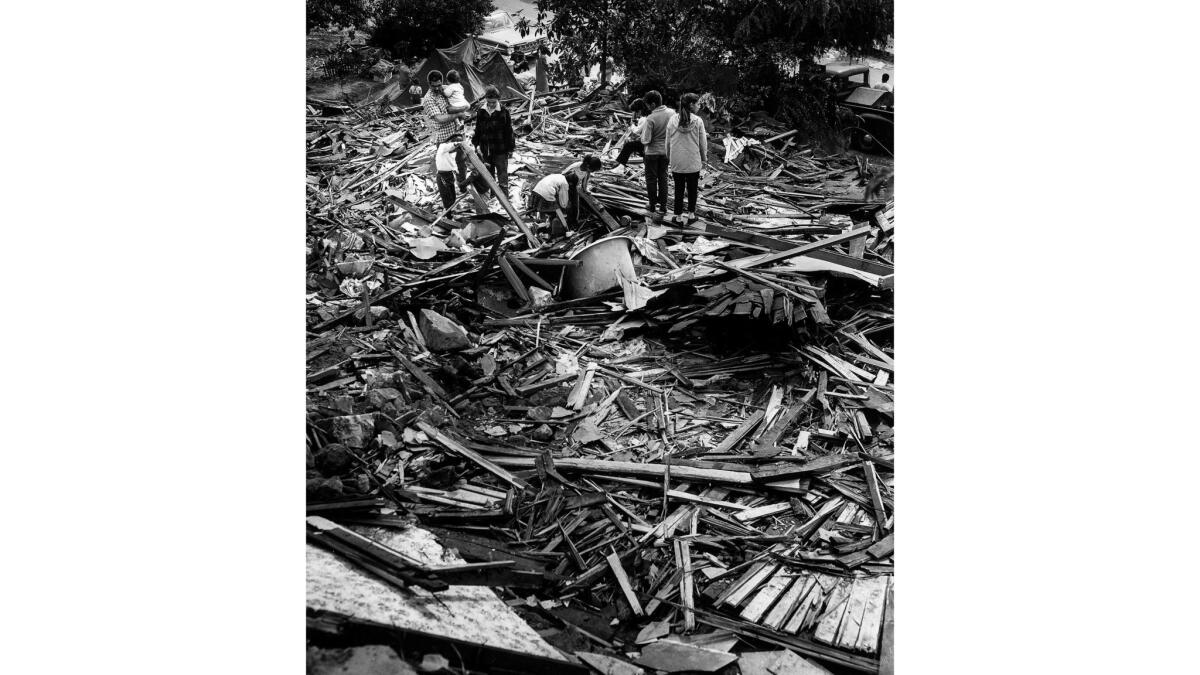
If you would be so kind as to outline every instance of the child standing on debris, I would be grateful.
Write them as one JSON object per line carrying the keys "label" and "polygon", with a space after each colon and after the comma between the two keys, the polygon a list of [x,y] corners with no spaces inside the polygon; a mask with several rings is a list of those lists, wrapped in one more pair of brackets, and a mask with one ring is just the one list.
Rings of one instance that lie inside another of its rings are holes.
{"label": "child standing on debris", "polygon": [[488,167],[502,190],[507,194],[508,188],[508,158],[515,149],[515,138],[509,111],[500,102],[500,94],[497,86],[489,85],[484,91],[484,104],[477,113],[472,141],[481,159]]}
{"label": "child standing on debris", "polygon": [[[454,204],[458,197],[458,191],[466,192],[468,185],[473,186],[482,194],[490,193],[486,184],[477,173],[472,172],[469,181],[463,172],[462,163],[463,150],[461,146],[462,134],[456,134],[445,142],[438,145],[435,155],[435,164],[437,171],[436,185],[444,208],[448,209]],[[476,210],[477,216],[483,213],[477,206]]]}
{"label": "child standing on debris", "polygon": [[630,128],[630,138],[622,146],[616,160],[618,167],[613,171],[624,175],[630,156],[635,152],[640,155],[644,154],[644,146],[641,141],[641,134],[648,110],[643,99],[636,99],[630,107],[630,110],[633,114],[633,121]]}
{"label": "child standing on debris", "polygon": [[451,69],[446,74],[446,78],[447,84],[443,87],[443,91],[446,97],[448,105],[448,110],[451,114],[464,112],[470,110],[470,103],[465,99],[464,88],[460,81],[460,76],[457,70]]}
{"label": "child standing on debris", "polygon": [[461,188],[462,182],[459,178],[458,154],[462,152],[458,144],[462,137],[456,134],[446,141],[438,145],[435,158],[437,173],[436,185],[443,204],[443,208],[448,209],[455,201],[457,197],[455,188],[456,182]]}
{"label": "child standing on debris", "polygon": [[[681,97],[679,112],[671,116],[666,128],[666,147],[669,166],[674,178],[674,222],[679,223],[689,223],[695,219],[694,214],[698,197],[698,183],[701,170],[707,158],[707,135],[704,121],[696,113],[696,106],[699,96],[694,93],[686,93]],[[681,215],[685,187],[688,201],[687,211]]]}
{"label": "child standing on debris", "polygon": [[662,104],[662,95],[656,90],[651,90],[644,95],[643,100],[650,111],[643,124],[640,139],[644,146],[644,163],[647,187],[648,209],[652,217],[661,220],[666,216],[667,186],[666,126],[674,111]]}

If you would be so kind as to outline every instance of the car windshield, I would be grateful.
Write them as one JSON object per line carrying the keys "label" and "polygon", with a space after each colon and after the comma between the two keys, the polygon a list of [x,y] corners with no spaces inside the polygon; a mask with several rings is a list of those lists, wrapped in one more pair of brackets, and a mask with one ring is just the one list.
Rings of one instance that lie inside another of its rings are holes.
{"label": "car windshield", "polygon": [[501,14],[497,15],[491,15],[485,19],[484,28],[484,32],[492,31],[510,27],[512,24],[510,17],[506,14]]}

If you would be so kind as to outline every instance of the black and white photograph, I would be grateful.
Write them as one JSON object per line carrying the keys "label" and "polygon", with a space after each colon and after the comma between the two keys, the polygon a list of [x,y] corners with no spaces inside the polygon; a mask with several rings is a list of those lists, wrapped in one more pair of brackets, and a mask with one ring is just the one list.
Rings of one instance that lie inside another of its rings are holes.
{"label": "black and white photograph", "polygon": [[893,7],[890,0],[807,2],[628,0],[308,0],[306,103],[307,664],[309,674],[357,673],[893,673],[895,519],[893,280],[895,275]]}
{"label": "black and white photograph", "polygon": [[1195,14],[1184,5],[1019,0],[998,4],[902,0],[311,0],[283,3],[62,0],[5,4],[4,72],[3,369],[4,673],[408,675],[952,675],[1190,673],[1199,591],[1190,581],[1194,482],[1200,463],[1191,436],[1200,366],[1190,353],[1198,231],[1189,201],[1200,144],[1186,117]]}

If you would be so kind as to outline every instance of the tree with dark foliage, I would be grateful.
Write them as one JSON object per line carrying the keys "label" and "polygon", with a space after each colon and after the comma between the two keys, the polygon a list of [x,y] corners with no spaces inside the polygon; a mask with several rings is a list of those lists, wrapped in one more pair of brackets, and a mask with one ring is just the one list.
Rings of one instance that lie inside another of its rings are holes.
{"label": "tree with dark foliage", "polygon": [[307,31],[319,30],[334,26],[339,27],[364,26],[371,15],[373,0],[307,0],[306,4],[307,24]]}
{"label": "tree with dark foliage", "polygon": [[[578,67],[611,57],[625,69],[632,94],[655,88],[670,102],[686,91],[709,91],[732,100],[743,111],[765,108],[784,120],[833,125],[824,89],[815,78],[788,67],[813,63],[813,58],[832,48],[860,54],[884,44],[893,31],[893,0],[538,0],[539,23],[544,23],[551,38]],[[555,13],[552,20],[545,22],[548,11]]]}
{"label": "tree with dark foliage", "polygon": [[371,44],[389,49],[398,57],[412,56],[423,57],[436,48],[447,48],[482,29],[485,17],[493,11],[492,0],[378,0],[379,8],[375,15],[375,28],[370,37]]}

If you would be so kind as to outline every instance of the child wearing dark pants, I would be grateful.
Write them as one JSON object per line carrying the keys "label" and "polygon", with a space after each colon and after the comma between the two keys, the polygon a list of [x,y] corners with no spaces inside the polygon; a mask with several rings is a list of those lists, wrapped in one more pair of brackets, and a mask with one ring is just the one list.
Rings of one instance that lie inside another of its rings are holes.
{"label": "child wearing dark pants", "polygon": [[678,218],[683,212],[684,191],[686,187],[687,199],[687,212],[689,219],[695,212],[698,195],[698,185],[700,172],[683,173],[675,172],[673,176],[674,182],[674,215]]}
{"label": "child wearing dark pants", "polygon": [[668,160],[665,155],[657,154],[646,154],[644,158],[643,167],[644,165],[647,188],[648,211],[661,215],[665,214],[668,191]]}
{"label": "child wearing dark pants", "polygon": [[[572,171],[566,174],[550,174],[544,177],[535,185],[530,194],[528,212],[528,216],[532,219],[538,219],[545,214],[551,218],[551,237],[556,238],[565,233],[561,225],[553,216],[556,210],[567,210],[578,186],[579,179],[576,173]],[[568,216],[568,227],[575,227],[574,219]]]}
{"label": "child wearing dark pants", "polygon": [[623,167],[627,165],[629,159],[632,154],[644,155],[645,146],[640,139],[643,122],[648,111],[646,105],[642,99],[636,99],[630,108],[634,116],[634,120],[630,128],[631,138],[623,144],[616,160],[617,164]]}
{"label": "child wearing dark pants", "polygon": [[[675,181],[674,222],[687,223],[694,220],[698,194],[698,184],[700,173],[707,159],[707,134],[704,122],[696,113],[698,97],[695,93],[686,93],[681,97],[679,111],[671,116],[666,125],[666,155]],[[687,211],[683,213],[683,190],[687,188],[688,206]]]}
{"label": "child wearing dark pants", "polygon": [[674,111],[662,104],[661,94],[655,90],[650,90],[643,97],[643,101],[650,111],[643,121],[640,134],[640,140],[644,147],[644,163],[647,192],[648,211],[651,217],[657,216],[658,220],[665,217],[668,192],[668,167],[667,126]]}

